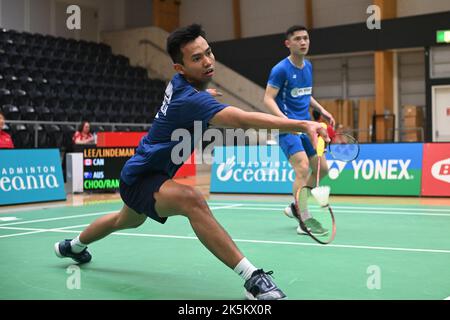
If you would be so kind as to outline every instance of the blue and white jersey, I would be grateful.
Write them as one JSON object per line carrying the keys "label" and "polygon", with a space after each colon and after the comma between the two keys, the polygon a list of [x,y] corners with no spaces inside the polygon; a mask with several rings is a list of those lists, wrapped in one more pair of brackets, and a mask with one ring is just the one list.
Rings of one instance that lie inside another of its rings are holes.
{"label": "blue and white jersey", "polygon": [[281,111],[290,119],[303,120],[309,120],[311,119],[309,111],[310,102],[312,94],[312,86],[313,82],[312,73],[312,67],[311,62],[305,59],[303,68],[299,68],[292,63],[289,58],[285,58],[272,68],[269,78],[268,83],[271,87],[280,89],[275,99],[276,102]]}
{"label": "blue and white jersey", "polygon": [[[173,148],[182,140],[171,141],[172,133],[177,129],[185,129],[190,132],[189,142],[191,146],[190,152],[182,155],[183,162],[189,158],[194,149],[194,147],[205,131],[211,118],[218,112],[228,106],[217,102],[207,91],[199,91],[192,86],[182,75],[176,74],[168,85],[166,89],[163,103],[152,124],[147,135],[142,138],[135,154],[132,158],[127,161],[121,172],[121,178],[125,183],[129,185],[133,184],[140,175],[148,174],[153,172],[166,173],[170,178],[174,176],[183,163],[174,163],[171,156]],[[194,137],[194,121],[201,121],[202,132],[200,136]],[[193,139],[197,137],[197,142]]]}

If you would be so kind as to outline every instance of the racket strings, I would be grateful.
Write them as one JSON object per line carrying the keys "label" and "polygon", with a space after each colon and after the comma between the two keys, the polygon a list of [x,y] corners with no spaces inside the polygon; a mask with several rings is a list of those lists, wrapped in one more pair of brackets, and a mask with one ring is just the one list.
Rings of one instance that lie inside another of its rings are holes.
{"label": "racket strings", "polygon": [[336,159],[344,161],[349,161],[353,160],[358,156],[359,152],[359,145],[355,138],[349,135],[345,134],[337,134],[331,142],[329,146],[329,150],[332,155]]}

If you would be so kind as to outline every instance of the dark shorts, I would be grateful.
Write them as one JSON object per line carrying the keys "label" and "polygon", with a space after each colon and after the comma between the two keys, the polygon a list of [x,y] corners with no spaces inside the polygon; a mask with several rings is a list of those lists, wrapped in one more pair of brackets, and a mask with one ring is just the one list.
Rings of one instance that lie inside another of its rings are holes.
{"label": "dark shorts", "polygon": [[310,157],[314,156],[317,153],[314,149],[310,140],[306,134],[283,134],[279,136],[279,144],[284,153],[288,159],[293,155],[298,152],[302,152],[302,151],[306,152],[307,156]]}
{"label": "dark shorts", "polygon": [[166,222],[167,218],[159,217],[155,209],[155,204],[154,193],[159,191],[162,184],[166,181],[170,179],[167,175],[159,173],[154,173],[141,177],[131,185],[126,184],[121,178],[120,183],[120,194],[122,199],[126,205],[135,211],[140,214],[144,214],[150,218],[162,224]]}

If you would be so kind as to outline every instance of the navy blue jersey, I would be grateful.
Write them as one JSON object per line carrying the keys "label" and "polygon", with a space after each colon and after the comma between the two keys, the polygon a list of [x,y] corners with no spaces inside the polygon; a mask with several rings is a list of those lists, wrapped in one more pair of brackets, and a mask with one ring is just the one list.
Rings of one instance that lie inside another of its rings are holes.
{"label": "navy blue jersey", "polygon": [[279,89],[278,93],[275,100],[280,110],[290,119],[303,120],[310,120],[309,108],[312,94],[312,85],[313,81],[312,74],[312,66],[310,62],[305,59],[303,68],[299,68],[292,63],[289,58],[285,58],[272,68],[269,78],[268,83],[269,86]]}
{"label": "navy blue jersey", "polygon": [[[172,141],[172,133],[177,129],[187,129],[190,133],[190,140],[191,147],[190,152],[181,155],[183,162],[189,158],[194,149],[194,147],[205,131],[211,118],[218,112],[228,106],[217,102],[207,91],[199,91],[186,81],[182,75],[176,74],[166,88],[163,104],[157,114],[148,133],[140,142],[135,155],[127,161],[121,172],[121,179],[129,185],[133,184],[140,175],[156,172],[166,174],[172,178],[183,163],[174,163],[171,156],[172,151],[177,144],[181,142],[180,140]],[[201,122],[202,133],[196,137],[198,141],[194,141],[194,121]]]}

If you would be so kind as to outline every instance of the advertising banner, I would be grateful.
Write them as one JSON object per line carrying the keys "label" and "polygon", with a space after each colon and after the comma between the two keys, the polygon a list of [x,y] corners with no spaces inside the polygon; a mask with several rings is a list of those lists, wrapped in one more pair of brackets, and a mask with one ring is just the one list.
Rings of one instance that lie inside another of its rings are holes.
{"label": "advertising banner", "polygon": [[[332,194],[379,195],[419,195],[421,190],[422,160],[423,144],[417,143],[398,143],[396,144],[363,144],[358,158],[349,163],[337,161],[327,155],[327,161],[329,168],[329,175],[321,181],[321,185],[330,185]],[[273,193],[290,194],[292,190],[292,184],[295,178],[295,173],[279,146],[244,146],[240,147],[218,147],[214,149],[214,160],[211,176],[211,192],[236,193]]]}
{"label": "advertising banner", "polygon": [[327,161],[329,168],[329,174],[321,182],[322,185],[330,185],[332,194],[367,195],[395,195],[420,196],[421,186],[423,143],[397,143],[395,144],[362,144],[358,158],[348,163],[334,160],[327,154]]}
{"label": "advertising banner", "polygon": [[450,197],[450,143],[437,143],[431,144],[424,144],[423,170],[422,183],[422,195],[427,196],[445,196]]}
{"label": "advertising banner", "polygon": [[31,150],[0,150],[0,205],[19,204],[24,203],[62,200],[66,200],[60,155],[58,149],[33,149]]}
{"label": "advertising banner", "polygon": [[238,146],[234,147],[214,147],[214,162],[212,167],[210,192],[237,193],[263,193],[288,194],[292,192],[292,184],[295,178],[294,172],[292,168],[279,146]]}

